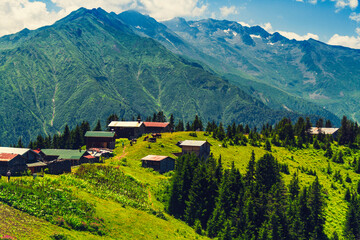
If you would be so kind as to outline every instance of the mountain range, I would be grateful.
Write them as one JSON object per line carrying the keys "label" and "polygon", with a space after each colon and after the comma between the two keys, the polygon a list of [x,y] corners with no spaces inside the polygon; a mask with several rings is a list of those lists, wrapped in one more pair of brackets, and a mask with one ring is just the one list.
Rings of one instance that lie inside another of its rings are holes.
{"label": "mountain range", "polygon": [[335,114],[339,117],[346,115],[354,121],[359,120],[360,114],[358,107],[359,99],[358,89],[360,82],[360,50],[330,45],[311,39],[304,41],[289,40],[276,32],[272,34],[258,26],[248,27],[232,21],[208,19],[197,21],[187,21],[181,17],[160,23],[148,16],[144,16],[134,11],[119,13],[120,18],[138,32],[158,41],[175,53],[195,59],[206,64],[217,73],[273,109],[283,109],[296,112],[307,113],[309,109],[319,107]]}
{"label": "mountain range", "polygon": [[140,114],[145,117],[162,110],[168,117],[172,112],[177,120],[190,121],[197,113],[204,122],[213,120],[227,124],[234,122],[255,125],[274,122],[285,116],[294,119],[300,116],[324,117],[338,124],[340,115],[346,114],[356,119],[356,94],[359,51],[340,47],[334,47],[312,40],[300,42],[289,40],[276,33],[270,34],[259,27],[244,27],[234,22],[213,20],[189,21],[179,18],[161,23],[150,17],[131,10],[120,14],[108,13],[100,8],[90,10],[82,8],[51,25],[34,30],[25,29],[20,32],[0,38],[0,108],[0,144],[4,145],[16,142],[20,136],[26,142],[40,134],[52,134],[62,130],[66,124],[73,126],[85,119],[94,124],[99,119],[103,119],[116,112],[121,118],[129,119]]}

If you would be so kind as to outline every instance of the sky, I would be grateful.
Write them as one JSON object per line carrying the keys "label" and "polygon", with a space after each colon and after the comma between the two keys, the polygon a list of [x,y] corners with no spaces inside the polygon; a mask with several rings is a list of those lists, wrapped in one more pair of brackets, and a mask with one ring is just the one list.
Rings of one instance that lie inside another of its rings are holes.
{"label": "sky", "polygon": [[277,32],[290,39],[305,40],[312,38],[333,45],[338,45],[360,49],[360,11],[359,0],[97,0],[96,0],[0,0],[0,36],[15,33],[25,28],[35,29],[45,25],[50,25],[81,7],[90,8],[100,7],[109,12],[119,13],[126,10],[133,9],[145,14],[149,15],[159,21],[166,20],[176,17],[183,17],[188,20],[195,20],[207,18],[224,19],[236,21],[245,26],[253,26],[258,25],[271,33]]}

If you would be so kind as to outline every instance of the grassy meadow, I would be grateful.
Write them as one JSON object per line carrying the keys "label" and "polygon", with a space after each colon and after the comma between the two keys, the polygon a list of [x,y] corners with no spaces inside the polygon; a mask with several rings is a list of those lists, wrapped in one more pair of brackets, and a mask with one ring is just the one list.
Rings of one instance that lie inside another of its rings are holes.
{"label": "grassy meadow", "polygon": [[[208,239],[197,234],[194,230],[183,222],[172,217],[165,213],[163,204],[158,200],[157,196],[167,182],[172,173],[160,174],[150,169],[142,169],[140,159],[147,155],[166,155],[176,158],[172,153],[180,152],[181,148],[176,146],[177,142],[183,140],[206,140],[212,145],[211,151],[216,158],[221,157],[224,168],[230,168],[232,161],[243,175],[253,150],[257,160],[266,153],[263,147],[243,146],[232,146],[222,147],[222,143],[199,131],[196,137],[190,136],[188,132],[165,133],[154,143],[143,141],[144,136],[133,145],[126,139],[118,139],[114,157],[106,160],[104,164],[96,164],[91,169],[98,169],[90,173],[90,167],[73,167],[73,174],[66,174],[58,176],[46,174],[44,178],[39,177],[34,180],[32,177],[14,177],[10,180],[17,186],[22,186],[26,189],[38,189],[33,186],[46,186],[46,183],[53,182],[55,190],[50,187],[48,191],[57,191],[60,199],[63,195],[62,191],[71,195],[75,202],[83,202],[89,205],[89,216],[94,219],[100,219],[101,231],[95,231],[92,227],[85,228],[75,222],[71,219],[72,215],[64,210],[70,220],[62,225],[55,221],[49,220],[57,216],[42,215],[37,213],[41,208],[41,203],[46,207],[47,202],[39,195],[40,207],[32,209],[13,199],[0,201],[0,237],[7,235],[17,239],[62,239],[103,239]],[[360,178],[352,169],[348,163],[355,157],[359,158],[360,154],[333,144],[334,153],[341,148],[344,153],[345,164],[333,163],[323,156],[325,151],[311,148],[299,150],[289,150],[285,148],[272,146],[271,152],[280,163],[286,163],[289,167],[290,174],[282,174],[285,184],[289,183],[293,173],[299,174],[300,184],[304,186],[311,184],[316,177],[310,173],[315,171],[323,187],[323,191],[327,199],[325,232],[330,237],[335,230],[341,237],[347,208],[347,204],[344,198],[346,188],[355,189]],[[107,167],[113,167],[125,173],[116,178],[114,172],[107,172]],[[339,171],[342,179],[335,181],[334,176],[335,171]],[[7,186],[6,179],[2,178],[0,182],[0,186]],[[31,197],[34,192],[23,190],[25,195]],[[131,190],[121,186],[131,184]],[[80,175],[80,171],[87,172],[87,175]],[[329,164],[332,172],[327,174]],[[89,221],[88,226],[97,225]],[[344,180],[348,176],[352,182]],[[117,186],[113,190],[108,186]]]}

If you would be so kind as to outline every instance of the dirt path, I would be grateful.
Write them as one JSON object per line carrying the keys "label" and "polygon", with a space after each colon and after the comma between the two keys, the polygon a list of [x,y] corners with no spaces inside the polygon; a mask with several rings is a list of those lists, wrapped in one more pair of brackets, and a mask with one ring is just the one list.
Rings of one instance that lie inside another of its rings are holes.
{"label": "dirt path", "polygon": [[128,154],[126,152],[125,154],[126,146],[124,146],[123,151],[123,153],[117,158],[120,160]]}

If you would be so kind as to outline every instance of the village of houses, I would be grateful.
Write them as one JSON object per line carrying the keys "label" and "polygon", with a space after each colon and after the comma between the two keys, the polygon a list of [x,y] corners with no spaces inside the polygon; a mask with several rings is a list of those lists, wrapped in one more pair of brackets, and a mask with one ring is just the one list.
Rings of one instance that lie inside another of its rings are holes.
{"label": "village of houses", "polygon": [[[161,133],[170,132],[169,122],[143,122],[139,120],[137,121],[112,121],[108,126],[111,131],[89,131],[85,133],[86,143],[86,150],[52,149],[37,149],[4,147],[0,147],[0,175],[4,176],[10,171],[11,175],[21,175],[25,173],[30,173],[35,176],[40,173],[46,172],[52,174],[59,174],[71,172],[71,167],[85,163],[97,163],[111,156],[115,145],[116,139],[121,138],[127,138],[131,140],[131,144],[135,143],[137,138],[145,134],[152,134],[144,139],[144,141],[155,142],[157,138],[161,137]],[[148,155],[140,159],[143,167],[151,168],[158,172],[164,173],[175,169],[175,159],[169,156]],[[210,148],[211,144],[206,141],[185,140],[177,143],[177,146],[183,150],[173,155],[179,156],[183,154],[193,153],[200,157],[207,157],[210,153]]]}
{"label": "village of houses", "polygon": [[[158,137],[161,137],[161,133],[172,131],[169,126],[169,122],[143,122],[139,120],[137,121],[112,121],[108,126],[111,131],[89,131],[85,133],[86,143],[86,150],[52,149],[37,149],[4,147],[0,147],[0,175],[5,176],[10,169],[11,175],[21,175],[30,171],[33,175],[45,172],[52,174],[59,174],[71,172],[71,167],[85,163],[96,163],[100,162],[104,159],[111,157],[115,144],[117,138],[127,138],[131,140],[131,144],[135,143],[137,138],[145,134],[152,134],[144,138],[144,141],[155,142]],[[196,156],[207,158],[210,153],[210,148],[211,144],[206,141],[187,140],[186,139],[175,144],[183,150],[173,155],[177,156],[194,153]],[[175,159],[169,156],[148,155],[140,159],[143,167],[151,168],[159,172],[164,173],[175,169]],[[326,135],[329,134],[335,137],[339,128],[321,128],[311,127],[310,132],[313,136],[321,133]]]}

